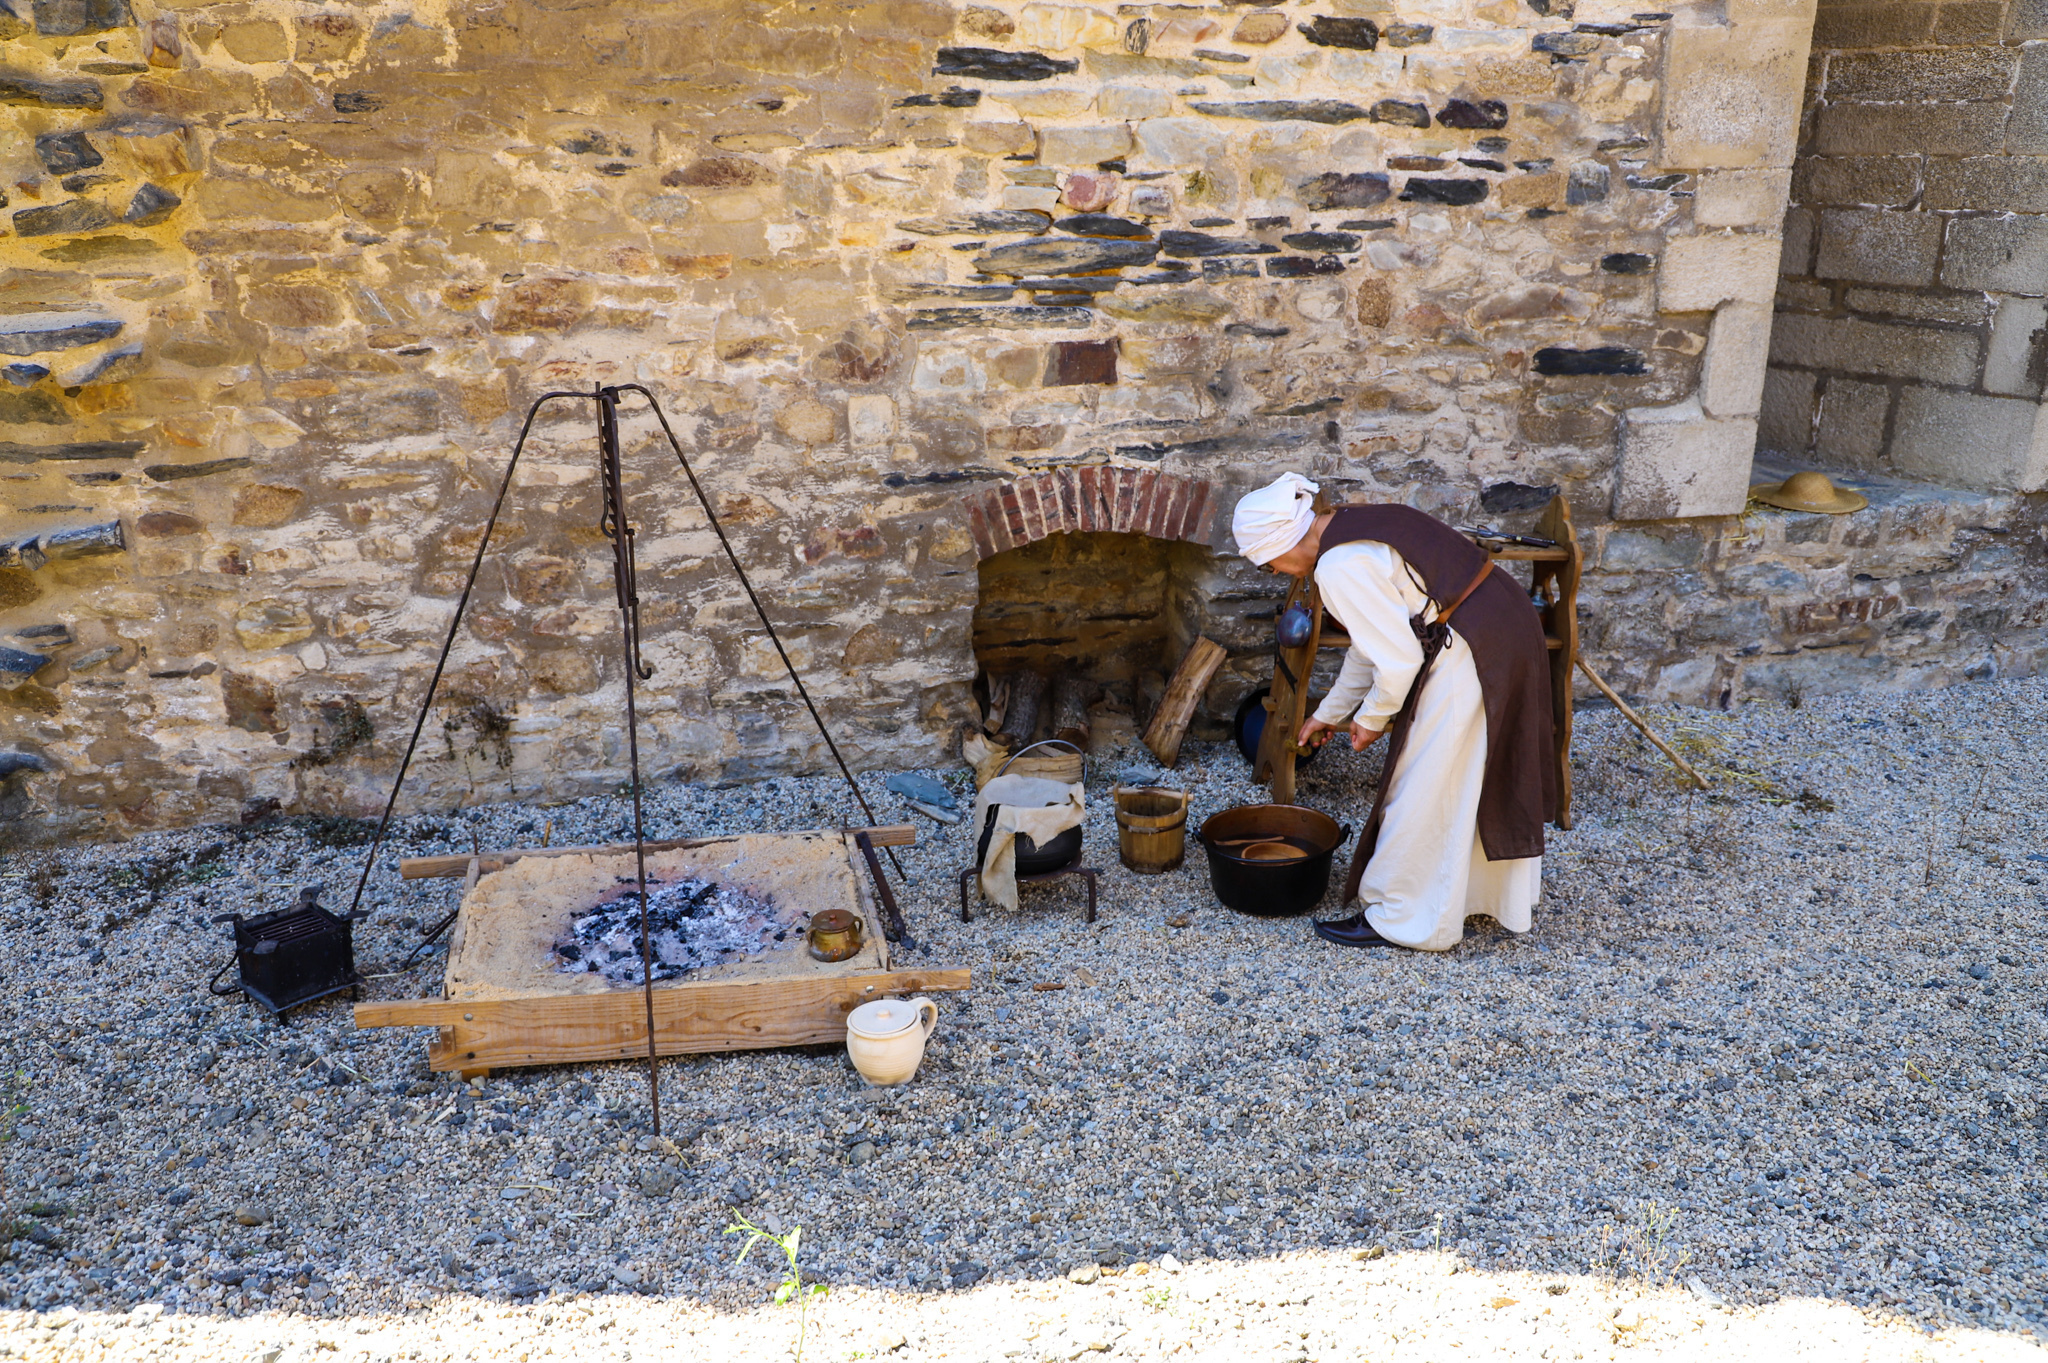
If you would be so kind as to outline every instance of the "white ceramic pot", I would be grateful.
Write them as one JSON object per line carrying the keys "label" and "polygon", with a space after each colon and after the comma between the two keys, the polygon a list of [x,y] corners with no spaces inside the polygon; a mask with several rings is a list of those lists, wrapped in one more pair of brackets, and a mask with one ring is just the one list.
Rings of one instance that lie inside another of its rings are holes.
{"label": "white ceramic pot", "polygon": [[854,1066],[872,1086],[891,1086],[901,1084],[913,1077],[924,1055],[926,1043],[936,1024],[938,1009],[934,1002],[922,996],[908,1000],[876,1000],[854,1009],[848,1018],[847,1048]]}

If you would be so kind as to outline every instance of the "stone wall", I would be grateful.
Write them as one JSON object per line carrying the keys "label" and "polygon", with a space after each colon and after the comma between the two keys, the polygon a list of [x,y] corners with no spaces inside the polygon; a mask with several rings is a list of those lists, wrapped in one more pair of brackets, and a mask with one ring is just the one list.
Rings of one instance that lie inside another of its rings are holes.
{"label": "stone wall", "polygon": [[1764,446],[1844,469],[1882,471],[1959,487],[2034,490],[2048,484],[2048,426],[2041,404],[2048,359],[2048,43],[2048,19],[2037,4],[1908,2],[1822,6],[1817,22],[1801,148],[1792,194],[1764,432]]}
{"label": "stone wall", "polygon": [[[1561,488],[1598,549],[1588,628],[1597,661],[1648,694],[1704,700],[1843,675],[1843,656],[1923,657],[1893,682],[1959,675],[1978,650],[1985,555],[2034,541],[2021,503],[1943,513],[1895,606],[1858,606],[1873,520],[1736,535],[1747,485],[1811,11],[1779,0],[1713,0],[1654,15],[1590,0],[1350,0],[1288,5],[816,4],[450,0],[432,5],[9,0],[0,46],[0,115],[13,130],[0,251],[0,477],[0,810],[32,834],[94,834],[287,810],[368,811],[380,802],[526,405],[542,390],[637,380],[662,395],[742,555],[853,761],[878,766],[940,760],[969,707],[979,560],[1052,530],[1038,480],[1128,491],[1121,529],[1223,549],[1230,500],[1286,467],[1463,518],[1514,520]],[[543,416],[471,605],[413,787],[421,805],[613,788],[621,774],[620,675],[586,415]],[[823,752],[652,425],[632,412],[626,435],[652,681],[641,707],[655,769],[728,780],[819,763]],[[1208,618],[1236,651],[1212,707],[1255,677],[1272,586],[1221,558],[1172,603],[1177,634]]]}

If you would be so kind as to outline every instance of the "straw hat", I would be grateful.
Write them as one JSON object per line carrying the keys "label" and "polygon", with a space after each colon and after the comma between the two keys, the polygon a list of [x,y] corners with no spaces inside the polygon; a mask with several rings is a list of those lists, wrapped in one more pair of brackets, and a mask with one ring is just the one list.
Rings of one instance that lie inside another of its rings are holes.
{"label": "straw hat", "polygon": [[1781,483],[1756,485],[1749,492],[1753,500],[1781,509],[1828,514],[1844,514],[1862,509],[1868,505],[1868,499],[1856,491],[1837,488],[1825,473],[1805,471],[1793,475]]}

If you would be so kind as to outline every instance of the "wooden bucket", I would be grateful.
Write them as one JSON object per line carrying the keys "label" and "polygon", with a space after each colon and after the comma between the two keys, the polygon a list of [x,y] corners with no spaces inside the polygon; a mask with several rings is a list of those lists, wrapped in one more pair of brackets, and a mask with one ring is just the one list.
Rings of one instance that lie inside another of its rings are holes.
{"label": "wooden bucket", "polygon": [[1139,874],[1161,874],[1181,866],[1185,855],[1187,811],[1190,797],[1187,792],[1152,787],[1126,788],[1119,786],[1113,790],[1121,862],[1127,868]]}

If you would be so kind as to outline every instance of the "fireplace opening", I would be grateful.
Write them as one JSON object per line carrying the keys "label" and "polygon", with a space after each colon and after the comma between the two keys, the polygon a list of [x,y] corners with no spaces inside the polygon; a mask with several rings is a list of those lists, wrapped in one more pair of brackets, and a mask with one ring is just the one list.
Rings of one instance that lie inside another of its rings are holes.
{"label": "fireplace opening", "polygon": [[1199,634],[1229,648],[1232,658],[1211,686],[1188,736],[1212,740],[1229,736],[1229,717],[1257,669],[1256,619],[1262,605],[1270,616],[1270,586],[1235,582],[1226,560],[1202,545],[1132,533],[1064,531],[984,558],[979,565],[979,597],[973,621],[973,646],[980,671],[975,690],[986,717],[1002,716],[1000,728],[1015,748],[1040,738],[1065,737],[1098,752],[1135,744],[1165,689],[1167,678]]}

